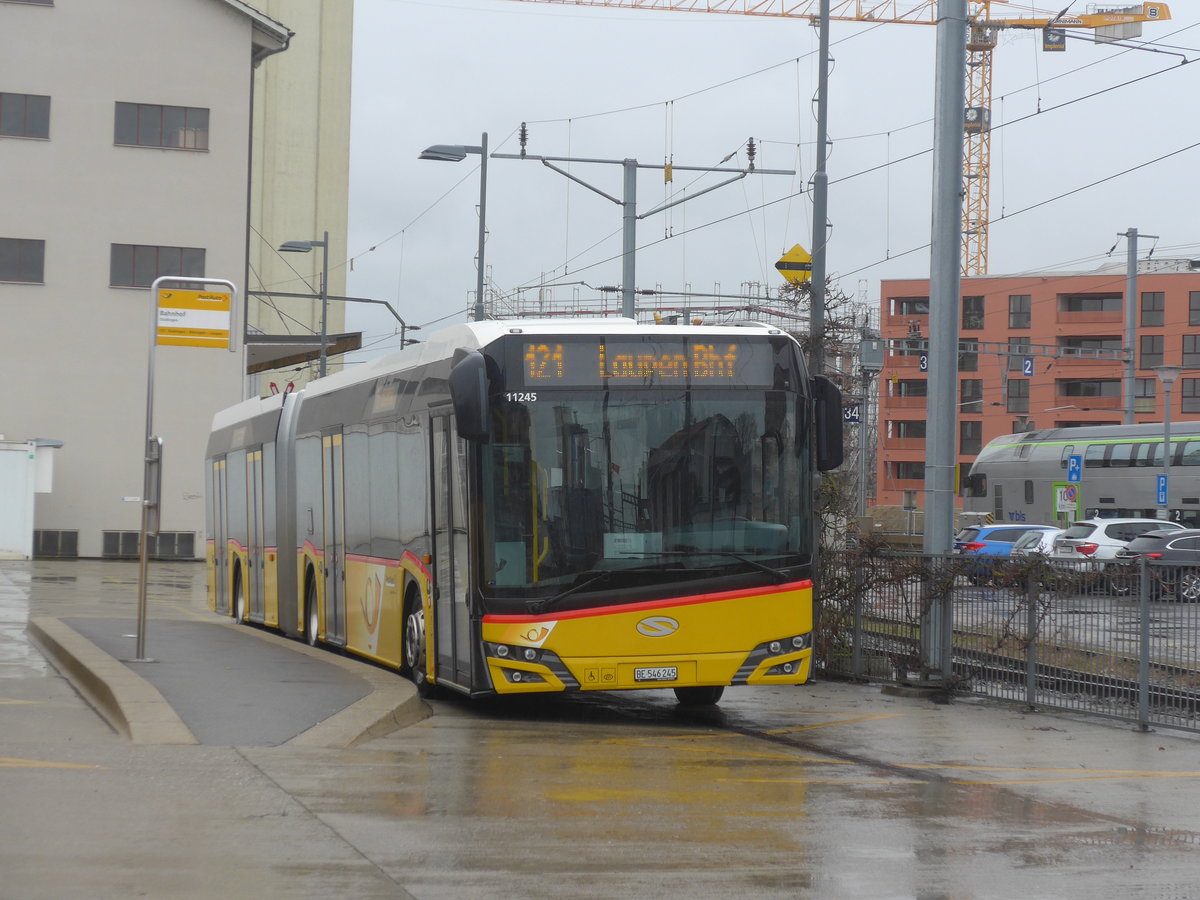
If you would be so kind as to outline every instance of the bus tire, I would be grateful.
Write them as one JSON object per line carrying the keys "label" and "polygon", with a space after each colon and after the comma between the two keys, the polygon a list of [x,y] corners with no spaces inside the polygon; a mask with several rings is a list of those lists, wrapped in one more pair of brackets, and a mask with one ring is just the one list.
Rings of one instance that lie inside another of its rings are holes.
{"label": "bus tire", "polygon": [[244,586],[241,568],[239,564],[235,569],[233,583],[233,592],[231,600],[231,615],[236,623],[241,624],[245,622],[246,603]]}
{"label": "bus tire", "polygon": [[315,577],[311,571],[306,579],[305,596],[305,637],[308,644],[314,647],[318,645],[319,623],[319,611]]}
{"label": "bus tire", "polygon": [[403,625],[403,672],[415,683],[419,696],[428,697],[433,693],[433,687],[429,682],[427,674],[427,643],[426,623],[423,604],[416,591],[410,591],[406,598]]}
{"label": "bus tire", "polygon": [[705,706],[716,705],[724,693],[724,686],[693,686],[691,687],[678,687],[673,689],[679,704],[685,706]]}

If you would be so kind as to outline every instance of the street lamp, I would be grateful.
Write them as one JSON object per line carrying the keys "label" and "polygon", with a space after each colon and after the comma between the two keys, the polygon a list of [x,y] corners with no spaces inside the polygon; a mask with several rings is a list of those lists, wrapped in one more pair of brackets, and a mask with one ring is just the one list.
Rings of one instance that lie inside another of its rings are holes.
{"label": "street lamp", "polygon": [[419,159],[452,162],[460,162],[469,154],[476,154],[481,156],[478,240],[478,259],[477,286],[474,310],[474,320],[479,321],[485,318],[484,303],[484,267],[487,166],[488,155],[487,151],[488,135],[484,132],[479,146],[437,144],[429,147],[419,155]]}
{"label": "street lamp", "polygon": [[1159,512],[1160,518],[1169,519],[1169,496],[1167,492],[1169,483],[1171,404],[1171,394],[1173,385],[1182,371],[1182,367],[1166,365],[1160,365],[1153,368],[1163,386],[1164,401],[1163,412],[1163,459],[1162,474],[1164,487],[1163,492],[1163,505]]}
{"label": "street lamp", "polygon": [[319,376],[324,377],[326,373],[328,336],[327,330],[328,272],[328,231],[323,231],[323,240],[286,241],[278,249],[282,252],[297,252],[308,253],[315,247],[323,248],[322,271],[320,285],[321,313],[320,336]]}

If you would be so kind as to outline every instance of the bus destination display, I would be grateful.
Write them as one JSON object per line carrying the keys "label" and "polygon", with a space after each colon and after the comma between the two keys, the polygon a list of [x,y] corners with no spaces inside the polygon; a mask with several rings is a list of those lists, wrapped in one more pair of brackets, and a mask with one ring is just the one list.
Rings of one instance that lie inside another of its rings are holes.
{"label": "bus destination display", "polygon": [[701,384],[770,387],[773,381],[774,349],[765,342],[748,343],[728,340],[698,341],[635,341],[606,339],[597,341],[527,341],[523,343],[522,374],[526,386],[601,387]]}

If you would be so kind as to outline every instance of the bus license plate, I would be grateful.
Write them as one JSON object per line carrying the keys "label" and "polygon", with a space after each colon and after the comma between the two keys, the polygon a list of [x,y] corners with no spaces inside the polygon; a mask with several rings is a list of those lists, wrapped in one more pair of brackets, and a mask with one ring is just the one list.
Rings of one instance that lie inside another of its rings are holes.
{"label": "bus license plate", "polygon": [[652,682],[673,681],[678,680],[678,668],[674,666],[669,667],[639,667],[634,669],[634,680],[638,682],[644,682],[648,681]]}

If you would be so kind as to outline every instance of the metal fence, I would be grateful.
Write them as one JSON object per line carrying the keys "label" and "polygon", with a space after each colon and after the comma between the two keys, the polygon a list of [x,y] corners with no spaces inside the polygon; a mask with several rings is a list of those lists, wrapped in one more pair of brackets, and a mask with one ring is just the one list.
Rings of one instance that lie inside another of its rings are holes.
{"label": "metal fence", "polygon": [[929,685],[1024,702],[1032,707],[1058,707],[1128,720],[1144,728],[1158,726],[1200,731],[1200,567],[1158,564],[1152,561],[1130,566],[1096,563],[1058,565],[1039,557],[1016,560],[855,551],[827,556],[822,575],[818,613],[818,668],[850,677]]}

